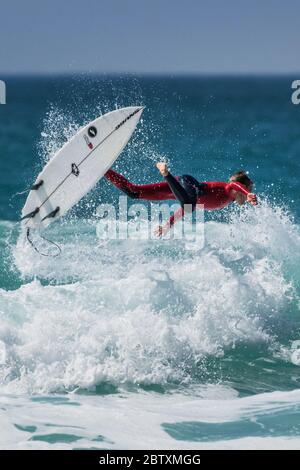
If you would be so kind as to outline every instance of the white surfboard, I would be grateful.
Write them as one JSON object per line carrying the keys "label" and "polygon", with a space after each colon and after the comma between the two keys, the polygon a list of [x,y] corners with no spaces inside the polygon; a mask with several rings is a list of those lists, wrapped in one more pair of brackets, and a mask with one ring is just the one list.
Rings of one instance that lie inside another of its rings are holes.
{"label": "white surfboard", "polygon": [[126,107],[106,114],[91,122],[83,128],[55,154],[38,176],[28,196],[22,212],[23,223],[28,227],[45,227],[72,208],[83,196],[87,194],[112,165],[127,143],[135,129],[144,108],[140,107]]}

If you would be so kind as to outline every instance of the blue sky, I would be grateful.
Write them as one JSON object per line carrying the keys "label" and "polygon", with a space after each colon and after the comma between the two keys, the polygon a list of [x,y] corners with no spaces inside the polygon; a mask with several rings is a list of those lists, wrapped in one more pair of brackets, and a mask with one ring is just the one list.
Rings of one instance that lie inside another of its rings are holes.
{"label": "blue sky", "polygon": [[97,73],[126,72],[137,73],[292,73],[300,70],[299,58],[300,0],[117,0],[90,0],[86,2],[75,0],[0,0],[0,73],[50,73],[79,71]]}

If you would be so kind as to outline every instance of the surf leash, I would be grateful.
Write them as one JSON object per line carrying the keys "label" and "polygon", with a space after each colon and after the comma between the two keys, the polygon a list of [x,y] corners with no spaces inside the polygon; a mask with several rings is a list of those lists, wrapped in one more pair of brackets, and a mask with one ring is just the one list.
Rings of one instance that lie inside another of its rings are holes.
{"label": "surf leash", "polygon": [[37,253],[41,255],[46,257],[50,257],[54,258],[59,256],[62,252],[62,250],[60,246],[56,243],[41,235],[39,236],[50,245],[51,245],[55,246],[57,250],[58,250],[56,254],[52,254],[44,253],[38,249],[38,248],[30,237],[30,228],[27,228],[26,233],[26,237],[29,243]]}

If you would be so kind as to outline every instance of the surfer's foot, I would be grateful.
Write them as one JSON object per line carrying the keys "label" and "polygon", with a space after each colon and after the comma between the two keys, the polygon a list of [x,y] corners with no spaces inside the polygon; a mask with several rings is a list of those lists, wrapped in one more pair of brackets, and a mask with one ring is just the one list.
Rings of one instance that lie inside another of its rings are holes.
{"label": "surfer's foot", "polygon": [[162,176],[166,177],[169,173],[169,171],[166,163],[164,162],[158,162],[156,165],[157,168],[160,172]]}

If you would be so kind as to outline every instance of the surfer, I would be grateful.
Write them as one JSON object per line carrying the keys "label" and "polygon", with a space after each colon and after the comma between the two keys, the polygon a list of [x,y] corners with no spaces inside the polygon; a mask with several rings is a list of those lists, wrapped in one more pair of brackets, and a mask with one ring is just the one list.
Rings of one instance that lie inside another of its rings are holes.
{"label": "surfer", "polygon": [[214,210],[223,208],[232,202],[243,205],[246,201],[253,205],[257,205],[257,199],[256,195],[252,193],[253,183],[245,171],[241,170],[236,172],[229,178],[229,182],[199,182],[193,177],[189,175],[185,175],[178,177],[174,177],[169,171],[167,164],[161,161],[155,165],[166,181],[142,185],[134,184],[128,181],[125,177],[110,169],[104,176],[119,189],[132,198],[155,201],[177,199],[181,206],[170,218],[168,222],[162,226],[159,226],[155,232],[157,236],[162,236],[171,228],[174,223],[184,215],[184,211],[192,211],[196,209],[197,204],[202,204],[206,210]]}

